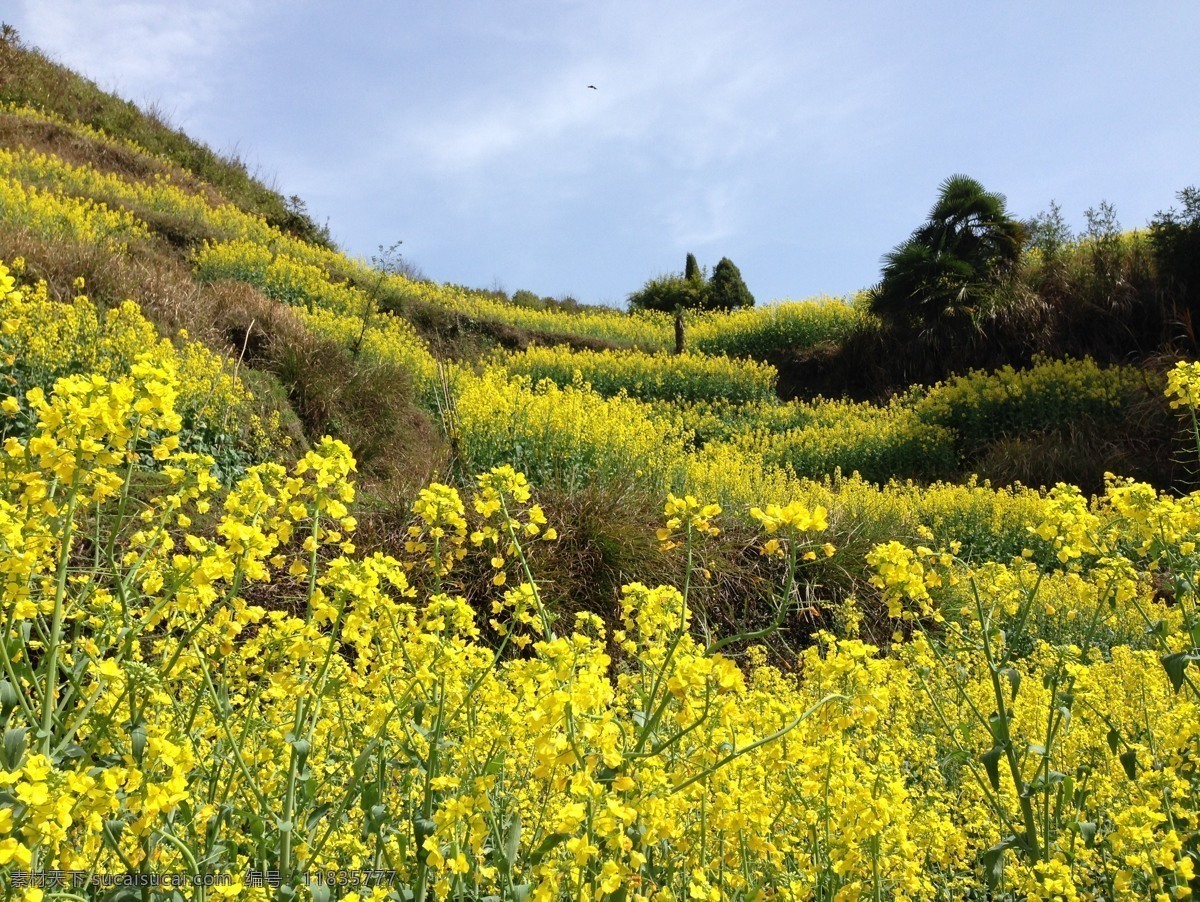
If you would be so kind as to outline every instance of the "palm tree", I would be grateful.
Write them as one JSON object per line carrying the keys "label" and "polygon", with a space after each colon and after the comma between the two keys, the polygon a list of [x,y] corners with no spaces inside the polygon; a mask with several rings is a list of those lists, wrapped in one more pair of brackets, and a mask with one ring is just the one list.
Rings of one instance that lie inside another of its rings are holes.
{"label": "palm tree", "polygon": [[885,256],[880,282],[871,292],[871,307],[881,318],[896,326],[921,327],[926,331],[940,331],[942,327],[973,313],[1001,275],[1017,262],[1026,239],[1025,227],[1007,213],[1005,196],[985,190],[980,182],[963,175],[954,175],[941,184],[939,197],[925,222],[907,240]]}

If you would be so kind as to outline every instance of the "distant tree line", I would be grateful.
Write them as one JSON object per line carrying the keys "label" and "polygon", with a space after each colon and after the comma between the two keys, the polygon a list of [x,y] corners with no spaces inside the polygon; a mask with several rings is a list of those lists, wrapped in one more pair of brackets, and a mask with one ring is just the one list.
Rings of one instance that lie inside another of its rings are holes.
{"label": "distant tree line", "polygon": [[1056,352],[1146,353],[1182,342],[1195,347],[1200,329],[1200,190],[1189,186],[1176,194],[1180,207],[1157,213],[1145,233],[1123,233],[1112,205],[1103,202],[1085,213],[1087,229],[1074,236],[1056,204],[1029,221],[1011,216],[1003,195],[986,190],[980,182],[963,174],[946,179],[925,222],[883,258],[880,281],[868,292],[869,307],[896,336],[922,339],[928,347],[944,348],[968,342],[979,348],[989,339],[1024,328],[1028,331],[1026,347],[1057,340]]}

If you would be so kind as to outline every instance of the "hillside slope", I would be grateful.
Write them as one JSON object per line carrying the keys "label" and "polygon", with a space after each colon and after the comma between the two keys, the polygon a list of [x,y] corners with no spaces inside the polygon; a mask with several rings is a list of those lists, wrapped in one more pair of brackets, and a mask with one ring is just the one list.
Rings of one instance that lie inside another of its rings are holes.
{"label": "hillside slope", "polygon": [[[675,355],[669,318],[528,302],[414,278],[340,254],[298,209],[210,151],[47,60],[5,29],[0,49],[0,587],[0,884],[7,896],[38,902],[56,889],[17,884],[71,879],[73,899],[177,898],[666,902],[678,899],[1185,899],[1195,891],[1200,854],[1199,495],[1185,489],[1199,447],[1200,365],[1035,356],[916,384],[892,377],[918,368],[854,299],[801,302],[690,319],[687,352]],[[896,357],[877,369],[890,391],[782,399],[774,359],[794,355],[840,374],[870,346]]]}

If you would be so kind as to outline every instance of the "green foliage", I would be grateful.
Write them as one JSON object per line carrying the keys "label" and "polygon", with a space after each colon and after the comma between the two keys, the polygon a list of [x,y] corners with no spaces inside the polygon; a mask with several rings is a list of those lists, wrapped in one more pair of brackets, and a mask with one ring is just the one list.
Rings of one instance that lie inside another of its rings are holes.
{"label": "green foliage", "polygon": [[1029,237],[1029,248],[1037,252],[1043,260],[1052,260],[1057,258],[1060,252],[1074,241],[1074,235],[1062,215],[1061,208],[1056,202],[1052,200],[1048,211],[1040,212],[1027,226]]}
{"label": "green foliage", "polygon": [[922,422],[913,410],[895,402],[886,407],[838,402],[823,402],[812,407],[814,422],[785,432],[764,431],[745,434],[740,441],[745,448],[760,450],[767,463],[786,466],[799,476],[813,478],[829,475],[840,469],[844,473],[858,472],[864,480],[882,484],[897,476],[928,480],[948,477],[956,471],[955,438],[951,431],[941,426]]}
{"label": "green foliage", "polygon": [[886,255],[881,280],[872,293],[872,309],[877,315],[897,326],[939,330],[948,321],[961,320],[964,314],[970,315],[1002,275],[1016,263],[1026,238],[1025,228],[1008,214],[1005,198],[1000,194],[986,191],[979,182],[962,174],[947,178],[925,224],[916,229],[908,240]]}
{"label": "green foliage", "polygon": [[629,295],[628,302],[632,310],[647,311],[672,312],[679,308],[690,309],[699,309],[704,306],[705,290],[705,283],[677,274],[666,274],[650,280],[640,290]]}
{"label": "green foliage", "polygon": [[539,296],[534,292],[524,289],[520,289],[513,294],[510,302],[514,305],[533,309],[544,310],[549,306],[546,299]]}
{"label": "green foliage", "polygon": [[730,310],[755,306],[754,298],[743,281],[740,271],[727,257],[723,257],[714,269],[708,288],[707,299],[707,309]]}
{"label": "green foliage", "polygon": [[1200,190],[1193,186],[1183,189],[1176,195],[1183,208],[1178,212],[1173,207],[1167,211],[1156,214],[1150,225],[1150,239],[1160,281],[1176,304],[1179,312],[1186,315],[1191,336],[1195,341],[1195,331],[1200,325]]}
{"label": "green foliage", "polygon": [[705,282],[705,271],[701,268],[693,254],[688,253],[683,274],[669,273],[648,281],[642,289],[629,295],[628,302],[631,309],[672,312],[683,309],[689,310],[726,311],[753,306],[754,300],[746,286],[737,267],[727,258],[722,258],[709,280]]}

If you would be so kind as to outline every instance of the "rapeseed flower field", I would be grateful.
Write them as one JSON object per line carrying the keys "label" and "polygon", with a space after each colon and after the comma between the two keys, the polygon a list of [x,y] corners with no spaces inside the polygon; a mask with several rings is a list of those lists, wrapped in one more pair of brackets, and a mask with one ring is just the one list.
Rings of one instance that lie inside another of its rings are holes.
{"label": "rapeseed flower field", "polygon": [[[250,466],[226,493],[212,474],[212,457],[183,449],[183,413],[196,392],[178,355],[148,349],[124,363],[61,376],[60,342],[35,347],[22,319],[47,302],[38,288],[20,288],[3,269],[6,360],[38,358],[53,381],[4,398],[4,417],[29,424],[5,440],[0,498],[5,620],[0,705],[4,721],[0,866],[15,871],[230,873],[237,879],[197,897],[621,899],[749,898],[1188,898],[1194,878],[1200,693],[1195,678],[1198,497],[1173,498],[1116,477],[1094,503],[1066,486],[1048,494],[1025,525],[1029,550],[1005,560],[965,560],[954,538],[931,546],[881,542],[865,557],[895,630],[887,651],[853,633],[823,633],[786,668],[770,663],[747,635],[698,640],[691,628],[704,548],[727,517],[719,504],[663,492],[662,552],[687,558],[682,586],[626,584],[616,624],[586,612],[564,619],[530,564],[529,547],[557,540],[524,475],[509,465],[490,466],[468,487],[432,484],[416,498],[402,554],[360,554],[354,544],[354,456],[344,444],[325,438],[286,468],[269,460]],[[833,552],[826,506],[766,497],[752,510],[762,554],[784,562],[774,601],[780,614],[796,603],[810,567]],[[494,572],[492,599],[482,612],[465,602],[455,576],[476,555]],[[1180,367],[1169,380],[1173,399],[1187,412],[1200,398],[1195,369]],[[304,876],[343,869],[372,875],[373,886],[304,885]],[[78,302],[75,329],[103,330],[93,312]],[[280,887],[247,885],[246,874],[278,872]],[[1030,561],[1034,545],[1053,552],[1050,566]]]}
{"label": "rapeseed flower field", "polygon": [[[1021,371],[973,372],[878,403],[837,399],[780,400],[770,353],[840,341],[873,321],[860,302],[831,299],[689,318],[690,351],[673,356],[670,316],[525,308],[479,292],[390,274],[284,232],[116,136],[78,127],[79,138],[146,159],[139,179],[29,148],[0,149],[0,223],[11,236],[138,262],[165,219],[192,229],[178,258],[198,286],[245,285],[347,359],[351,379],[380,367],[399,374],[449,450],[437,477],[404,498],[358,476],[355,449],[330,434],[290,441],[246,380],[247,362],[155,325],[133,297],[94,301],[88,279],[59,284],[11,254],[0,265],[0,885],[6,899],[613,900],[1176,900],[1194,897],[1200,860],[1200,497],[1109,474],[1094,498],[1074,486],[997,488],[966,475],[982,448],[1081,418],[1113,424],[1149,401],[1172,407],[1199,450],[1200,364],[1181,361],[1161,378],[1088,360],[1040,359]],[[610,611],[581,610],[540,567],[578,524],[553,517],[552,501],[598,491],[653,500],[654,521],[611,524],[622,533],[645,532],[668,582],[623,566]],[[468,357],[443,354],[404,305],[534,333],[540,343]],[[708,617],[720,554],[754,575],[758,620],[715,633]],[[0,115],[55,128],[77,126],[43,111],[5,105]],[[359,522],[385,505],[393,530],[384,542]],[[107,874],[144,878],[140,888],[104,886]],[[33,885],[33,875],[70,874],[72,885]],[[786,632],[802,611],[815,615],[809,634]],[[183,880],[176,894],[148,885],[166,874]]]}

